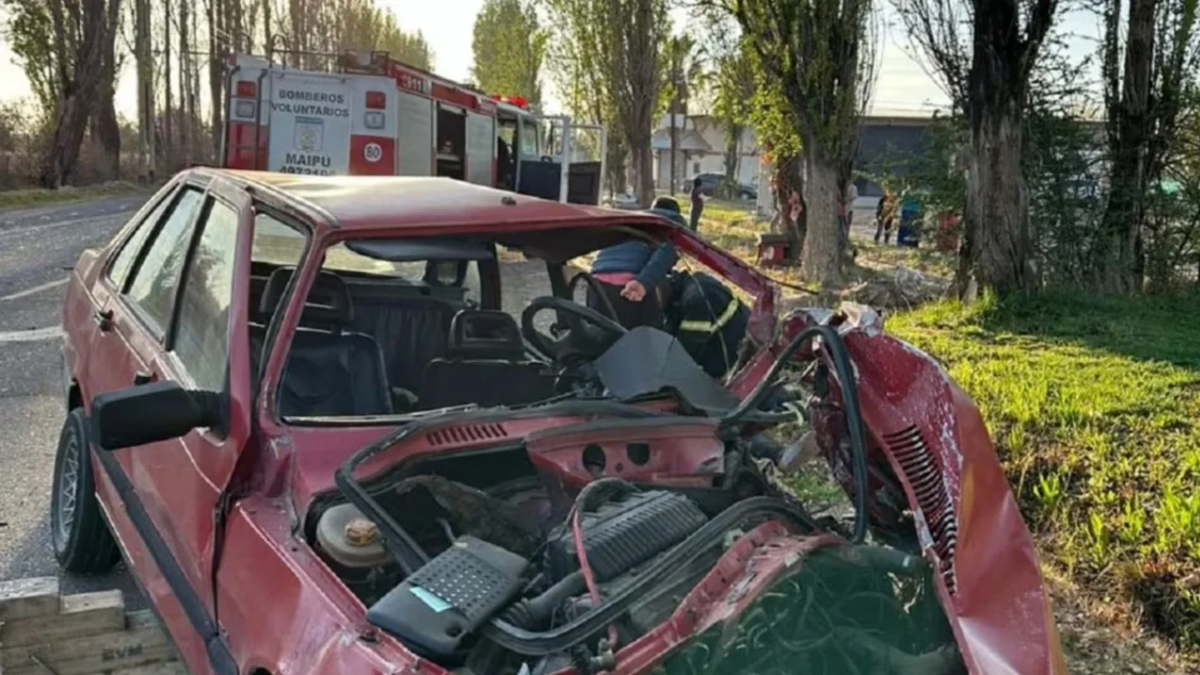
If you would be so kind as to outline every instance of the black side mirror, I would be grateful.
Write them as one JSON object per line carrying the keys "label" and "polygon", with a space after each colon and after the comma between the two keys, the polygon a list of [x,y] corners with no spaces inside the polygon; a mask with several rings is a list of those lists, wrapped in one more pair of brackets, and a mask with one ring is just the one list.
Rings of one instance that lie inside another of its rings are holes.
{"label": "black side mirror", "polygon": [[93,440],[104,450],[114,450],[181,437],[196,428],[219,427],[223,422],[220,395],[213,392],[184,390],[176,382],[163,381],[100,394],[94,397],[92,407]]}

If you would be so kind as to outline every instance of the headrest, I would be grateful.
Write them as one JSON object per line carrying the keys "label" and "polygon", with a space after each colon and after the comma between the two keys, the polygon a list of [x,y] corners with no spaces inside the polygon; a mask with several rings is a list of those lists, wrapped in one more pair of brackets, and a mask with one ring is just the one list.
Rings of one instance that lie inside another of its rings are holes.
{"label": "headrest", "polygon": [[452,318],[447,353],[448,358],[509,359],[519,360],[525,356],[525,346],[515,319],[505,312],[470,309],[459,310]]}
{"label": "headrest", "polygon": [[[339,276],[331,272],[319,271],[306,298],[301,324],[321,323],[339,327],[348,325],[353,321],[354,315],[350,294],[347,285]],[[295,270],[281,267],[275,270],[268,279],[261,298],[259,311],[263,317],[271,317],[282,300],[288,284]]]}

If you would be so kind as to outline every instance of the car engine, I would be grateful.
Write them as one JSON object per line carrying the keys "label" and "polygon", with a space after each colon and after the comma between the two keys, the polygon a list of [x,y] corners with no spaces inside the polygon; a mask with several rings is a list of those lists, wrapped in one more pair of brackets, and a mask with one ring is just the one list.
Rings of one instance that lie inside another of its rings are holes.
{"label": "car engine", "polygon": [[[598,603],[627,591],[640,574],[711,521],[712,516],[734,501],[734,485],[742,495],[751,482],[743,472],[715,468],[705,481],[678,486],[600,476],[578,488],[570,475],[582,465],[562,462],[563,442],[543,450],[556,458],[550,463],[529,447],[499,449],[493,452],[434,456],[402,467],[371,485],[372,496],[411,534],[430,559],[407,578],[382,545],[378,529],[353,504],[323,504],[309,535],[319,555],[368,608],[368,621],[398,638],[417,654],[467,673],[517,672],[522,664],[538,662],[545,673],[573,664],[563,653],[533,659],[506,651],[484,649],[478,637],[497,620],[525,633],[551,631],[586,616]],[[643,593],[611,625],[618,642],[629,643],[665,619],[721,554],[723,536],[714,536],[704,549],[673,566],[670,579]],[[660,447],[650,433],[627,429],[622,435],[608,429],[606,447],[624,452],[628,441],[652,464]],[[597,453],[595,443],[576,448],[578,455]],[[764,481],[754,491],[767,489]]]}

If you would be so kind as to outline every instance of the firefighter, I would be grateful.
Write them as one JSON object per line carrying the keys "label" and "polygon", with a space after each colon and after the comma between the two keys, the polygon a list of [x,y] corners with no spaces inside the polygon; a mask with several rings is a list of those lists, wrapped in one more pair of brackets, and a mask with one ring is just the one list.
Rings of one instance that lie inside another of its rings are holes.
{"label": "firefighter", "polygon": [[667,332],[675,336],[694,360],[713,378],[720,379],[734,366],[749,323],[749,309],[721,282],[706,274],[681,271],[671,275],[663,293],[664,326]]}

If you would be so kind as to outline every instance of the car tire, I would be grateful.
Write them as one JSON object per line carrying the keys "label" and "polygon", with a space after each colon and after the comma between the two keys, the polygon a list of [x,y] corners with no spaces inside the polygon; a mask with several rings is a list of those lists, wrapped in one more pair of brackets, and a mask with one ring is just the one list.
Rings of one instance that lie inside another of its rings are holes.
{"label": "car tire", "polygon": [[119,559],[119,550],[103,516],[96,495],[90,455],[90,437],[86,415],[83,409],[77,408],[68,413],[61,432],[54,465],[50,513],[51,538],[55,556],[61,568],[69,572],[85,574],[98,574],[108,572]]}

